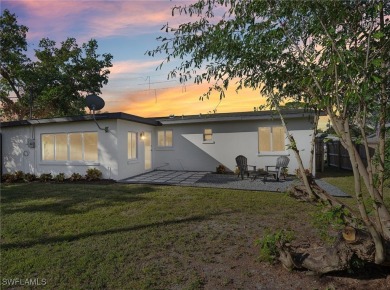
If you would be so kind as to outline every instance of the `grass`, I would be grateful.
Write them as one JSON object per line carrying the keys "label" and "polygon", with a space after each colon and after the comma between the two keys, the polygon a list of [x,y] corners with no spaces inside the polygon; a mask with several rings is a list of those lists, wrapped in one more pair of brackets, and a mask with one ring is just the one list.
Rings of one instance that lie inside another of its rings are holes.
{"label": "grass", "polygon": [[[350,195],[353,199],[343,201],[352,206],[356,206],[355,195],[353,174],[352,171],[339,169],[335,168],[326,168],[325,172],[319,173],[319,177],[328,182],[336,186],[346,193]],[[386,205],[390,206],[390,182],[389,180],[385,183],[384,190],[384,198]],[[368,199],[369,194],[364,184],[363,180],[361,180],[362,191],[363,195],[368,203],[369,197]]]}
{"label": "grass", "polygon": [[[45,280],[49,289],[164,289],[168,288],[193,289],[201,288],[205,281],[205,269],[214,265],[227,266],[245,257],[255,264],[257,257],[248,255],[248,248],[257,251],[254,245],[255,241],[266,229],[290,228],[309,229],[307,220],[314,207],[277,193],[182,187],[112,184],[108,185],[78,184],[47,184],[33,183],[2,186],[1,207],[1,278],[6,279],[20,278],[25,279],[37,278]],[[231,277],[211,273],[207,279],[217,279],[222,287],[231,281]],[[247,277],[249,271],[242,271]]]}
{"label": "grass", "polygon": [[[45,279],[48,289],[198,289],[204,287],[221,289],[226,288],[255,288],[254,280],[273,275],[275,269],[263,268],[258,260],[260,248],[254,243],[269,230],[289,229],[298,232],[297,238],[304,240],[316,237],[316,230],[312,227],[310,217],[317,207],[293,199],[283,194],[277,193],[183,187],[113,184],[102,185],[92,184],[68,184],[33,183],[25,184],[1,185],[1,279]],[[353,196],[353,180],[347,171],[322,177]],[[354,198],[342,200],[353,205]],[[390,196],[389,187],[385,195]],[[239,281],[245,284],[235,284]]]}

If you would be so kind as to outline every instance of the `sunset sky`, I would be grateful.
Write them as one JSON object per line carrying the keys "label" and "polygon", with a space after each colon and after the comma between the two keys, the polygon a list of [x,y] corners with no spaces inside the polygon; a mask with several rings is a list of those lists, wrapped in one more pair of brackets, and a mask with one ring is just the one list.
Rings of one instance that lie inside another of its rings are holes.
{"label": "sunset sky", "polygon": [[208,113],[216,108],[219,113],[227,112],[252,111],[254,107],[264,103],[264,98],[261,98],[259,92],[248,90],[243,91],[238,94],[233,90],[229,91],[221,103],[218,95],[214,95],[208,100],[200,101],[199,97],[207,91],[208,85],[195,85],[192,80],[183,85],[177,79],[167,80],[168,73],[178,62],[174,61],[160,70],[155,69],[162,61],[164,56],[152,57],[145,55],[145,51],[154,49],[159,43],[155,38],[166,33],[160,30],[164,24],[176,25],[189,20],[183,16],[172,17],[171,8],[176,4],[190,3],[190,1],[149,0],[139,1],[130,0],[122,1],[97,0],[93,1],[73,0],[1,0],[1,10],[7,9],[18,16],[18,23],[26,26],[30,29],[27,35],[30,53],[38,46],[39,40],[46,37],[59,43],[69,37],[74,37],[80,45],[92,38],[98,41],[100,53],[111,53],[114,57],[108,84],[103,89],[101,97],[105,100],[106,106],[102,111],[116,112],[120,111],[145,117],[190,114]]}
{"label": "sunset sky", "polygon": [[[27,26],[29,30],[27,37],[30,55],[38,46],[39,42],[42,38],[49,38],[59,43],[69,37],[75,37],[79,45],[93,38],[98,41],[100,54],[111,53],[113,57],[113,66],[110,70],[109,83],[103,88],[101,97],[105,100],[107,106],[101,111],[116,112],[124,112],[145,117],[150,117],[174,115],[205,114],[212,112],[216,109],[217,113],[252,111],[254,107],[264,104],[265,98],[261,96],[259,92],[247,89],[236,93],[234,89],[230,89],[222,101],[216,93],[208,100],[199,101],[199,97],[208,90],[208,84],[197,85],[191,80],[184,85],[180,83],[178,79],[168,80],[168,72],[180,62],[174,60],[160,70],[156,70],[157,66],[163,61],[163,56],[152,57],[145,55],[146,51],[155,49],[160,43],[155,39],[160,36],[166,36],[165,32],[161,30],[162,26],[168,22],[171,26],[190,21],[187,16],[178,16],[172,17],[172,7],[192,1],[148,0],[139,1],[131,0],[96,0],[92,1],[72,0],[0,0],[1,10],[7,9],[18,16],[18,23]],[[320,126],[325,127],[326,119],[322,118]]]}

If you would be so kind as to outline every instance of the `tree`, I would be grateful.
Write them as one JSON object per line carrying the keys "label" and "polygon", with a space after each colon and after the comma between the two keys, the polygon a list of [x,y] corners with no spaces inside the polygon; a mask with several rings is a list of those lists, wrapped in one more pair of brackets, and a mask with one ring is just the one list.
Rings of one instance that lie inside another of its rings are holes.
{"label": "tree", "polygon": [[[227,87],[233,83],[237,89],[248,87],[259,90],[267,97],[268,103],[280,113],[280,104],[287,100],[306,103],[312,108],[326,112],[330,118],[334,129],[350,156],[354,175],[357,210],[350,209],[318,188],[313,180],[304,174],[304,167],[300,166],[301,175],[305,185],[304,191],[313,199],[322,199],[332,206],[348,208],[348,213],[344,217],[348,226],[343,236],[344,240],[332,249],[325,248],[307,255],[297,253],[281,244],[281,260],[287,267],[305,267],[317,272],[324,273],[348,268],[350,260],[355,256],[366,261],[384,264],[390,263],[390,215],[383,198],[383,191],[385,152],[385,129],[386,115],[389,110],[389,84],[390,32],[389,21],[390,2],[379,0],[331,0],[327,1],[259,0],[200,0],[193,4],[173,7],[172,12],[197,17],[192,21],[173,27],[168,24],[163,27],[170,36],[158,38],[161,44],[148,55],[165,54],[165,63],[174,58],[182,60],[180,64],[170,72],[170,77],[178,76],[185,81],[193,77],[195,83],[216,81],[204,96],[208,97],[211,90],[218,90],[222,98]],[[379,113],[380,137],[378,152],[379,160],[377,168],[369,156],[366,130],[366,124],[369,113],[374,111]],[[358,126],[362,142],[365,146],[368,158],[368,166],[364,164],[355,148],[351,133],[351,126]],[[292,135],[287,133],[291,146],[299,160],[299,152]],[[369,192],[369,196],[363,196],[360,177]],[[364,203],[364,199],[372,200],[371,207]],[[357,229],[360,223],[364,230]],[[378,172],[377,183],[374,172]]]}
{"label": "tree", "polygon": [[26,54],[28,45],[26,39],[28,28],[17,23],[17,17],[8,10],[4,10],[0,20],[0,39],[1,43],[0,54],[0,97],[4,116],[8,119],[16,119],[54,117],[69,115],[85,114],[85,104],[84,95],[92,93],[99,94],[103,85],[107,84],[110,71],[112,54],[97,54],[98,45],[96,40],[91,40],[79,46],[74,38],[69,38],[62,42],[58,48],[55,41],[45,38],[41,40],[38,47],[35,51],[35,62],[28,58]]}

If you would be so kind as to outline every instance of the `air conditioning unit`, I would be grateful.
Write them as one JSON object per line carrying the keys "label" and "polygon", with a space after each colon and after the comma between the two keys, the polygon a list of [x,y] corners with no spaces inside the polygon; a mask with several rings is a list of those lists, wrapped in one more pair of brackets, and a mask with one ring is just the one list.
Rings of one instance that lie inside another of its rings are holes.
{"label": "air conditioning unit", "polygon": [[29,148],[35,148],[35,139],[30,139],[30,137],[27,141],[27,144]]}

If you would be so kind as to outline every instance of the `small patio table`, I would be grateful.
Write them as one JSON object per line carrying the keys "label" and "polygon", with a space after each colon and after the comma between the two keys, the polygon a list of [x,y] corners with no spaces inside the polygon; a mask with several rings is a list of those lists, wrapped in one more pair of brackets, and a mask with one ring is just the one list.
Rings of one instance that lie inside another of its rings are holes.
{"label": "small patio table", "polygon": [[266,171],[257,171],[255,172],[251,172],[250,175],[252,181],[253,181],[257,178],[259,177],[263,177],[263,181],[265,184],[266,178],[268,174]]}

